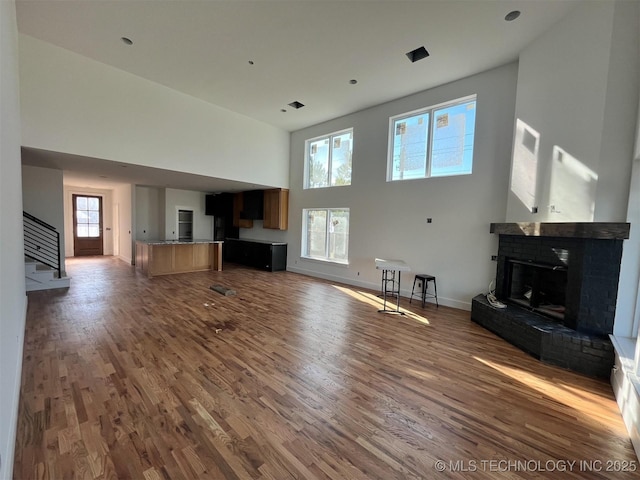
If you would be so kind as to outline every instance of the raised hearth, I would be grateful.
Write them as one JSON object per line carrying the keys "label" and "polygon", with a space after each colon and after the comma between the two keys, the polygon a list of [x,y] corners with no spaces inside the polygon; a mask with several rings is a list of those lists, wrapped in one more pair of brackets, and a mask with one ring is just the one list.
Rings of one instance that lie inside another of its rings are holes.
{"label": "raised hearth", "polygon": [[499,234],[495,296],[507,305],[506,309],[493,309],[481,295],[472,301],[472,319],[481,325],[543,361],[594,376],[608,377],[613,361],[613,350],[608,337],[613,330],[623,240],[629,236],[629,223],[506,223],[491,225],[491,232]]}

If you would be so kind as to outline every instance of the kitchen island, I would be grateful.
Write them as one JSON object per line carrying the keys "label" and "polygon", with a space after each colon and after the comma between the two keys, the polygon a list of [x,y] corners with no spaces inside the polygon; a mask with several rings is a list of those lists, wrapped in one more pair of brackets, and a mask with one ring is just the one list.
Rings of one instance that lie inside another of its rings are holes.
{"label": "kitchen island", "polygon": [[202,240],[187,241],[165,240],[149,240],[147,241],[136,241],[136,268],[140,270],[150,278],[154,276],[181,273],[211,270],[222,271],[222,241]]}

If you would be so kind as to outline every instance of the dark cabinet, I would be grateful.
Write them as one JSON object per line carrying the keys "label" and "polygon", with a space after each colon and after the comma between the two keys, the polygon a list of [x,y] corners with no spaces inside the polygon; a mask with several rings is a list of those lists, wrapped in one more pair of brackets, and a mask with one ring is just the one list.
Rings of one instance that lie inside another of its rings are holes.
{"label": "dark cabinet", "polygon": [[224,251],[225,261],[244,265],[268,271],[279,271],[286,270],[287,243],[254,240],[234,239],[226,238],[224,246]]}
{"label": "dark cabinet", "polygon": [[228,193],[207,196],[212,198],[208,199],[210,210],[214,216],[214,241],[223,241],[227,238],[238,238],[239,234],[239,228],[233,225],[234,194]]}

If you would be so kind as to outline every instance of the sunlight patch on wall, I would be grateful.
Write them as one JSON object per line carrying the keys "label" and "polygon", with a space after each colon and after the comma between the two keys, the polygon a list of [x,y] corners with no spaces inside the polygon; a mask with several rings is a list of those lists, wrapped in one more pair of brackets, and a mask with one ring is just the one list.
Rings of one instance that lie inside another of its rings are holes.
{"label": "sunlight patch on wall", "polygon": [[540,134],[520,119],[517,118],[511,176],[511,190],[519,199],[530,212],[536,205],[537,172],[538,168],[538,155],[540,139]]}
{"label": "sunlight patch on wall", "polygon": [[598,177],[596,173],[576,158],[557,145],[553,147],[549,201],[549,212],[555,221],[592,222],[594,217],[596,188]]}

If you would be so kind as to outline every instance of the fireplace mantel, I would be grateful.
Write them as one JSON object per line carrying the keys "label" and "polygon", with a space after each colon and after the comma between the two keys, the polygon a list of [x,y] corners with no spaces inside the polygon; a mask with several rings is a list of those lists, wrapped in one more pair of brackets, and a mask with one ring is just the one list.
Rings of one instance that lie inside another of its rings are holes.
{"label": "fireplace mantel", "polygon": [[546,237],[560,237],[579,238],[623,240],[629,238],[630,224],[626,223],[602,222],[569,222],[563,223],[517,222],[512,223],[490,223],[490,233],[504,235],[512,235]]}

